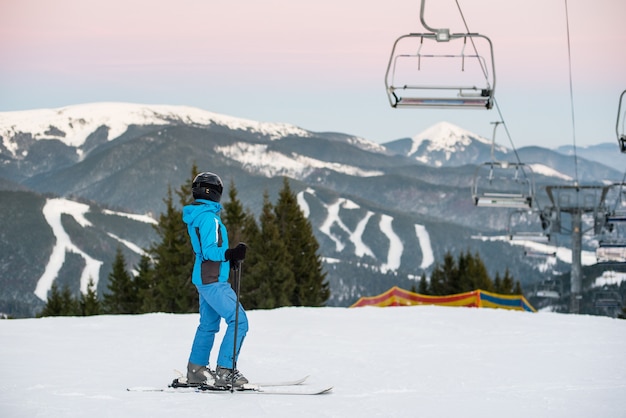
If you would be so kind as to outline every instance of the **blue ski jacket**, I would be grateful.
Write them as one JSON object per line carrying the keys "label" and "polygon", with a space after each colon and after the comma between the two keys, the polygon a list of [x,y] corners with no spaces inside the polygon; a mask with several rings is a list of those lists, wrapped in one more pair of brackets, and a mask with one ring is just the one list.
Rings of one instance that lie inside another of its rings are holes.
{"label": "blue ski jacket", "polygon": [[228,248],[228,235],[219,215],[222,208],[221,204],[210,200],[198,199],[193,203],[183,207],[183,220],[186,224],[195,256],[194,266],[192,273],[192,282],[198,286],[211,283],[228,281],[230,268],[230,263],[225,260],[225,252]]}

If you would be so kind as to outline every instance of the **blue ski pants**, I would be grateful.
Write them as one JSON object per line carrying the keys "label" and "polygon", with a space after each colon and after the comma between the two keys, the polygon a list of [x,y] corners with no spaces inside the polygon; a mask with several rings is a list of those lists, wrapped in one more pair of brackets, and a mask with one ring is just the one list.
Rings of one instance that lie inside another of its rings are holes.
{"label": "blue ski pants", "polygon": [[[209,365],[210,355],[215,339],[215,335],[219,332],[221,319],[224,318],[227,328],[221,343],[217,363],[220,367],[233,368],[234,337],[237,299],[235,293],[228,282],[217,282],[212,284],[198,285],[200,322],[193,341],[189,362],[199,365]],[[239,311],[237,333],[237,350],[236,357],[238,357],[243,341],[248,330],[248,320],[244,310],[239,304]]]}

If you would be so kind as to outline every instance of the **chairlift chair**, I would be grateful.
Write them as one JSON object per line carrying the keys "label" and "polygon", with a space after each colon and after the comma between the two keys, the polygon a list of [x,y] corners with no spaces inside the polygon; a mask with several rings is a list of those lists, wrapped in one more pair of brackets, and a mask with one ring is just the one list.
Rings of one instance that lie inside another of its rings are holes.
{"label": "chairlift chair", "polygon": [[527,209],[532,208],[534,193],[534,181],[530,167],[522,163],[513,163],[507,162],[491,161],[478,166],[475,173],[472,186],[472,196],[475,205],[479,207],[493,207]]}
{"label": "chairlift chair", "polygon": [[541,258],[555,258],[557,254],[556,251],[540,251],[528,249],[524,251],[524,255],[528,257]]}
{"label": "chairlift chair", "polygon": [[539,298],[556,299],[560,299],[560,290],[557,282],[553,280],[547,279],[549,280],[544,280],[535,286],[535,290],[534,295]]}
{"label": "chairlift chair", "polygon": [[497,127],[504,122],[496,121],[493,129],[491,149],[491,161],[479,165],[475,172],[472,185],[472,196],[475,205],[481,207],[498,207],[507,208],[528,209],[532,207],[534,192],[534,181],[531,168],[520,162],[497,161],[495,157],[495,142]]}
{"label": "chairlift chair", "polygon": [[512,211],[509,215],[508,231],[509,239],[513,241],[529,241],[541,243],[546,243],[550,241],[550,220],[548,216],[542,212],[534,210],[518,210]]}
{"label": "chairlift chair", "polygon": [[[394,43],[386,71],[385,84],[390,105],[394,108],[405,107],[440,108],[477,108],[490,109],[493,105],[495,86],[495,68],[492,42],[488,37],[475,33],[449,33],[449,29],[433,29],[424,22],[424,0],[422,0],[420,18],[424,27],[432,32],[426,33],[411,33],[399,37]],[[479,46],[481,51],[490,51],[486,56],[478,54]]]}
{"label": "chairlift chair", "polygon": [[626,223],[626,173],[624,179],[621,183],[614,183],[608,190],[606,199],[607,201],[607,209],[604,215],[604,226],[611,228],[617,223],[618,224]]}
{"label": "chairlift chair", "polygon": [[611,263],[626,263],[626,243],[615,243],[600,241],[598,248],[596,250],[596,258],[598,264]]}
{"label": "chairlift chair", "polygon": [[609,223],[605,224],[601,234],[596,252],[596,258],[598,263],[626,263],[626,223],[622,222],[620,223]]}

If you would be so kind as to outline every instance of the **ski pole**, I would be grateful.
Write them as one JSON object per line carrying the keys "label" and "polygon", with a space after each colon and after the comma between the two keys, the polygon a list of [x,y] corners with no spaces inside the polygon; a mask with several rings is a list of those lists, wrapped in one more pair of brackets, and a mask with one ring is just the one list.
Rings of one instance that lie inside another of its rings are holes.
{"label": "ski pole", "polygon": [[233,353],[232,363],[231,386],[231,394],[234,390],[234,384],[235,380],[236,370],[237,344],[239,315],[240,282],[241,280],[241,266],[242,260],[238,260],[234,266],[235,274],[235,282],[236,304],[234,336]]}

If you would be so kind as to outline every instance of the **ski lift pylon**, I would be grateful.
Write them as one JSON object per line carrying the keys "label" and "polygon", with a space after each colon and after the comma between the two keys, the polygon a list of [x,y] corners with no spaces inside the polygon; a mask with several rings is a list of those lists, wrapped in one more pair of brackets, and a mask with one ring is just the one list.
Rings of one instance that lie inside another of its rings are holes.
{"label": "ski lift pylon", "polygon": [[[424,33],[411,33],[399,37],[394,43],[388,64],[385,79],[386,90],[390,104],[393,108],[404,107],[443,108],[477,108],[492,109],[495,87],[495,68],[492,42],[488,37],[477,33],[450,33],[448,29],[433,29],[424,22],[424,10],[425,0],[421,0],[420,18],[423,26],[432,32]],[[483,56],[478,54],[477,45],[489,50],[489,55]],[[473,48],[474,52],[467,53],[466,48]]]}

